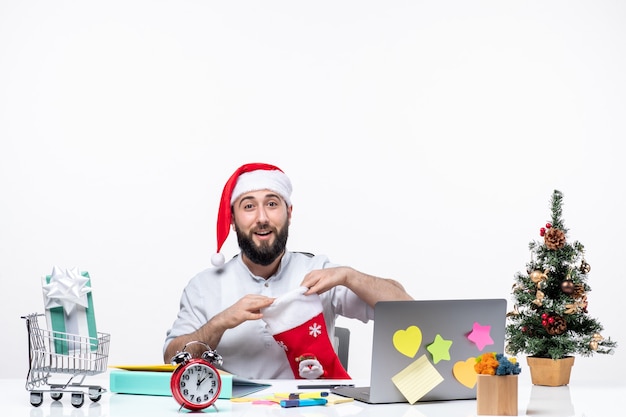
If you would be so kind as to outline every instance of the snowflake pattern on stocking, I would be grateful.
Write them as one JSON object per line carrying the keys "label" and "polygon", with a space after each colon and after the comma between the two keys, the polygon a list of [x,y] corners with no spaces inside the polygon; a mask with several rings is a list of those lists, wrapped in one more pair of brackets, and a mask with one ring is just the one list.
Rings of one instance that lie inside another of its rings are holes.
{"label": "snowflake pattern on stocking", "polygon": [[309,335],[314,337],[317,338],[321,333],[321,331],[322,327],[316,323],[312,324],[314,325],[309,326]]}

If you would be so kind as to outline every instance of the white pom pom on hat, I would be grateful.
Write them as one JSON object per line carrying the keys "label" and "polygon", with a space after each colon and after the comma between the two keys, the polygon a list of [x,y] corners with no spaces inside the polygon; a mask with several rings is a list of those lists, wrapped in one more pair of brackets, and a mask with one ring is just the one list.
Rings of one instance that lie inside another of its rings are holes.
{"label": "white pom pom on hat", "polygon": [[273,165],[262,163],[249,163],[241,166],[233,173],[226,183],[223,190],[220,202],[217,221],[217,252],[211,258],[211,262],[214,266],[219,267],[223,265],[225,261],[224,255],[220,252],[223,245],[229,234],[232,220],[231,213],[231,206],[237,198],[243,194],[248,192],[266,189],[276,192],[283,198],[289,207],[291,204],[291,198],[292,186],[289,179],[280,168]]}
{"label": "white pom pom on hat", "polygon": [[211,260],[212,265],[216,266],[214,267],[219,267],[223,266],[225,262],[225,258],[223,254],[221,253],[216,253],[212,255]]}

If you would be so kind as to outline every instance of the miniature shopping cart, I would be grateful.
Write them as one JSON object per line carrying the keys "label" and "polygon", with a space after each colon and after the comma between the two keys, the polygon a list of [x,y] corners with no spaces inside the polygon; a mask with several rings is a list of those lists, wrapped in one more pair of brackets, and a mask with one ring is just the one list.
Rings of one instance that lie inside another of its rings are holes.
{"label": "miniature shopping cart", "polygon": [[[29,354],[29,368],[26,385],[26,389],[30,392],[30,404],[36,407],[42,405],[44,393],[49,392],[52,399],[56,401],[61,399],[64,393],[71,393],[71,404],[78,409],[83,405],[85,392],[93,402],[99,401],[106,389],[95,385],[83,385],[85,377],[101,373],[107,370],[108,352],[111,335],[97,332],[97,337],[85,337],[73,334],[46,330],[39,327],[38,318],[44,315],[36,313],[21,317],[26,320],[28,334]],[[67,382],[56,383],[52,379],[59,379],[64,381],[68,378]]]}

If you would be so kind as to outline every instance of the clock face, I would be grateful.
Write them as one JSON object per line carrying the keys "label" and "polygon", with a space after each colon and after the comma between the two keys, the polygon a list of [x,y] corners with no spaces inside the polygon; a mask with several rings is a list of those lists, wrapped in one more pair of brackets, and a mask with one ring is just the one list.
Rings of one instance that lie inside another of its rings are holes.
{"label": "clock face", "polygon": [[207,407],[211,405],[217,400],[221,387],[221,380],[218,371],[207,362],[201,359],[192,359],[191,361],[181,366],[174,371],[171,382],[171,388],[174,398],[183,406],[191,410],[199,410]]}

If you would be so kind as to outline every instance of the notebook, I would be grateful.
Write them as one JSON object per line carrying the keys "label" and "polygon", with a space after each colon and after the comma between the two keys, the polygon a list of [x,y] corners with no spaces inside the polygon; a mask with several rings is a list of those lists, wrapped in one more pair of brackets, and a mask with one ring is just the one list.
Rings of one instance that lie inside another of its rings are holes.
{"label": "notebook", "polygon": [[333,393],[371,404],[428,401],[475,399],[477,376],[473,367],[478,356],[490,352],[504,353],[506,309],[507,305],[506,299],[460,299],[456,300],[423,300],[378,302],[375,306],[370,384],[369,388],[342,386],[331,389]]}
{"label": "notebook", "polygon": [[[110,391],[114,393],[125,394],[137,394],[159,396],[172,396],[172,391],[170,386],[172,373],[178,365],[160,364],[156,365],[124,365],[112,366],[109,373]],[[241,378],[227,372],[220,370],[221,384],[220,399],[238,398],[261,390],[271,385]]]}

